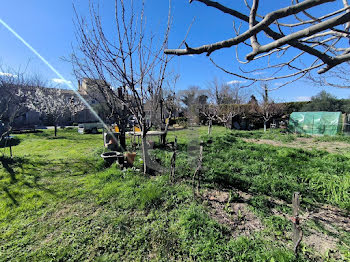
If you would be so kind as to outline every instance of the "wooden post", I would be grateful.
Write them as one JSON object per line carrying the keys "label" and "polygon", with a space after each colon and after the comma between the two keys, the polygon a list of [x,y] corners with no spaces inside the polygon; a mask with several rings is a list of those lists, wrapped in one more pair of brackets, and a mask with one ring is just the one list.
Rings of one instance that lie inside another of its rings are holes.
{"label": "wooden post", "polygon": [[[192,182],[193,190],[193,194],[195,197],[195,194],[199,195],[200,184],[200,180],[202,169],[203,151],[203,141],[201,141],[200,146],[199,158],[198,162],[198,166],[195,171],[193,177]],[[197,178],[197,185],[195,185],[195,181]],[[196,191],[195,189],[196,187]]]}
{"label": "wooden post", "polygon": [[293,212],[292,210],[293,215],[292,219],[293,225],[293,236],[294,252],[296,255],[297,257],[298,253],[298,248],[302,239],[303,234],[300,225],[299,215],[300,201],[300,193],[298,192],[293,193],[292,204]]}
{"label": "wooden post", "polygon": [[177,142],[177,138],[175,135],[175,138],[173,150],[173,154],[171,160],[171,169],[170,180],[172,184],[175,180],[175,176],[176,160],[176,154]]}
{"label": "wooden post", "polygon": [[10,157],[12,158],[13,157],[12,150],[12,144],[10,139]]}

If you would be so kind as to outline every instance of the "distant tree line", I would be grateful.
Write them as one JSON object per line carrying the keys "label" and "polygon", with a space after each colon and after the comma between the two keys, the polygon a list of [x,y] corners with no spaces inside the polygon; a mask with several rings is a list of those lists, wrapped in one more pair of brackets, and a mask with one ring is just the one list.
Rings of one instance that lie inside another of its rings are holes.
{"label": "distant tree line", "polygon": [[232,84],[221,82],[215,79],[208,83],[207,89],[202,89],[197,86],[192,86],[185,90],[182,90],[178,95],[178,101],[179,109],[190,123],[195,123],[208,124],[209,128],[208,132],[210,133],[210,128],[212,124],[220,124],[230,128],[245,129],[256,128],[264,126],[266,128],[268,123],[272,121],[276,118],[281,118],[284,113],[285,105],[282,103],[277,103],[269,97],[269,89],[267,85],[262,85],[261,97],[260,101],[252,94],[249,99],[248,91],[244,89],[237,83]]}
{"label": "distant tree line", "polygon": [[321,91],[320,93],[315,96],[312,97],[310,102],[303,105],[301,109],[301,111],[328,111],[333,112],[340,111],[343,113],[350,113],[350,99],[339,99],[333,95],[325,91]]}
{"label": "distant tree line", "polygon": [[[310,101],[296,102],[288,102],[278,103],[272,100],[269,96],[269,90],[267,85],[263,85],[260,99],[259,100],[252,94],[248,100],[248,93],[237,84],[229,85],[215,79],[208,84],[206,89],[202,89],[197,86],[191,86],[187,89],[180,92],[176,99],[179,113],[190,122],[200,123],[209,125],[218,124],[233,128],[252,128],[267,127],[268,123],[277,122],[288,117],[292,112],[313,111],[324,111],[350,113],[350,99],[339,99],[330,93],[323,91],[312,97]],[[238,124],[244,122],[243,126]]]}
{"label": "distant tree line", "polygon": [[302,112],[311,111],[313,112],[318,111],[339,112],[346,113],[350,113],[350,99],[340,99],[333,95],[325,91],[321,91],[316,95],[311,97],[311,101],[295,102],[284,102],[285,114],[289,114],[293,112]]}

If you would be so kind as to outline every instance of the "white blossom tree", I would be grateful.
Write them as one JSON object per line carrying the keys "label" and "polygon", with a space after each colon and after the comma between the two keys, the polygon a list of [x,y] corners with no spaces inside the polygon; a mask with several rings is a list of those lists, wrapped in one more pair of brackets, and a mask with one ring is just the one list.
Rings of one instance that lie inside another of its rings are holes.
{"label": "white blossom tree", "polygon": [[14,73],[14,71],[10,69],[6,69],[0,66],[0,121],[3,123],[5,132],[2,133],[0,137],[0,141],[6,136],[11,133],[15,119],[28,111],[28,109],[25,104],[26,98],[20,88],[28,86],[31,84],[31,80],[22,73],[18,72]]}
{"label": "white blossom tree", "polygon": [[69,95],[63,94],[61,89],[51,88],[44,88],[40,86],[35,86],[35,91],[27,95],[26,102],[26,106],[30,109],[38,112],[45,116],[51,117],[54,125],[55,137],[57,136],[57,127],[60,121],[64,116],[68,114],[73,116],[80,111],[85,109],[86,107],[82,102],[73,95]]}

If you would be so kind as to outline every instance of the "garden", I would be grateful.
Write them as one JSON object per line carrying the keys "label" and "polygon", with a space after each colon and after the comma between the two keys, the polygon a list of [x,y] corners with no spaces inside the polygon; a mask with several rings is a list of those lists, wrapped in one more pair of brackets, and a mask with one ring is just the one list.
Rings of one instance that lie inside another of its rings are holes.
{"label": "garden", "polygon": [[[172,142],[177,136],[177,154],[174,180],[170,178],[172,149],[156,143],[150,153],[164,168],[163,172],[150,175],[142,174],[142,158],[138,152],[133,168],[121,170],[116,163],[107,168],[100,156],[104,150],[102,134],[79,134],[76,129],[61,130],[55,138],[53,130],[15,135],[19,142],[12,146],[14,157],[8,157],[8,148],[0,148],[2,153],[0,169],[0,261],[169,261],[174,260],[209,261],[350,261],[350,165],[349,140],[346,136],[325,137],[315,137],[281,133],[279,130],[263,131],[233,131],[214,125],[211,136],[207,135],[207,127],[193,127],[168,133],[167,141]],[[297,255],[293,252],[292,229],[292,197],[294,192],[301,192],[300,224],[303,234]],[[200,180],[199,194],[193,194],[192,178],[197,166],[199,141],[203,141],[203,164]],[[342,145],[338,151],[333,147],[334,142]]]}

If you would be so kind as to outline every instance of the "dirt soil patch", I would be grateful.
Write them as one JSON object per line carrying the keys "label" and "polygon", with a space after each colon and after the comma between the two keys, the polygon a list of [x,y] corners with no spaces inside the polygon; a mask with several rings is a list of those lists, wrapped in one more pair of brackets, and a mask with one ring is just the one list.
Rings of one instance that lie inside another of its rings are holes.
{"label": "dirt soil patch", "polygon": [[[320,206],[311,211],[307,210],[301,211],[300,220],[304,235],[302,241],[306,245],[313,248],[318,254],[323,255],[328,251],[332,252],[332,257],[338,259],[342,259],[337,246],[340,241],[341,235],[350,232],[350,216],[344,211],[338,208],[328,205]],[[209,209],[209,215],[215,220],[231,229],[231,233],[234,238],[243,235],[248,236],[254,232],[263,230],[264,226],[261,221],[249,208],[248,202],[252,195],[238,190],[234,192],[238,193],[240,201],[234,202],[230,202],[230,193],[223,190],[211,190],[207,189],[202,195],[202,199],[207,202]],[[281,205],[287,205],[292,209],[291,205],[282,200],[267,197],[272,204],[271,213],[274,215],[283,217],[289,220],[291,218],[289,214],[283,213],[275,207]],[[291,231],[286,233],[291,236]]]}
{"label": "dirt soil patch", "polygon": [[229,200],[230,197],[229,192],[216,190],[208,190],[203,194],[203,198],[208,202],[210,216],[218,222],[227,226],[231,229],[232,235],[235,237],[245,235],[249,235],[253,232],[262,230],[264,228],[260,220],[254,213],[249,210],[248,205],[244,200],[248,200],[250,196],[242,194],[243,201],[239,202],[231,203]]}
{"label": "dirt soil patch", "polygon": [[301,138],[297,138],[293,141],[289,142],[283,142],[274,140],[264,139],[253,139],[243,138],[244,141],[259,144],[266,144],[276,146],[280,146],[296,148],[300,148],[308,150],[316,149],[317,150],[324,150],[330,153],[340,153],[349,152],[350,150],[350,145],[349,143],[339,142],[324,142],[316,141],[312,138],[307,138],[299,137]]}
{"label": "dirt soil patch", "polygon": [[310,212],[305,212],[301,219],[301,223],[305,224],[309,221],[315,222],[313,227],[307,229],[306,235],[303,239],[306,244],[312,247],[316,250],[322,254],[326,253],[329,249],[335,253],[334,255],[340,257],[337,250],[337,243],[340,242],[339,239],[344,233],[350,233],[350,218],[349,214],[338,208],[329,205],[325,205],[318,208]]}

